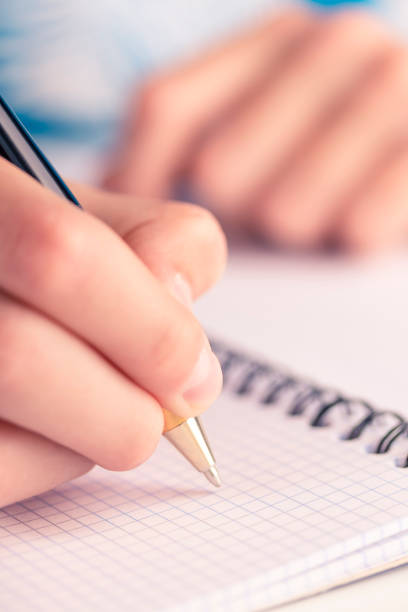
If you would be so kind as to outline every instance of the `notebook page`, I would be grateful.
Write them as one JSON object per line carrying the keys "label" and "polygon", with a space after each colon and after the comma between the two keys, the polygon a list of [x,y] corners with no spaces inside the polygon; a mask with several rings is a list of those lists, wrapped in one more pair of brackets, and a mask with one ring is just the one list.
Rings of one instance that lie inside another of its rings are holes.
{"label": "notebook page", "polygon": [[[292,578],[290,584],[290,591],[281,589],[282,601],[295,600],[318,593],[327,588],[327,584],[333,588],[368,577],[372,575],[384,572],[407,563],[407,556],[406,552],[408,544],[408,533],[406,532],[367,547],[363,551],[359,550],[345,557],[340,558],[326,564],[319,566]],[[362,554],[365,558],[362,565]]]}
{"label": "notebook page", "polygon": [[[407,537],[398,540],[398,550],[386,544],[397,534],[408,531],[408,471],[394,466],[388,457],[367,454],[359,441],[341,442],[334,430],[309,428],[304,419],[289,417],[280,406],[261,407],[250,399],[226,392],[204,420],[216,453],[224,484],[220,490],[211,489],[200,474],[195,473],[164,439],[153,459],[140,469],[128,473],[112,474],[99,470],[44,495],[0,511],[0,568],[2,579],[0,607],[11,611],[59,609],[141,610],[255,610],[305,593],[305,587],[327,586],[377,564],[378,554],[383,562],[407,554]],[[376,559],[365,553],[377,546]]]}

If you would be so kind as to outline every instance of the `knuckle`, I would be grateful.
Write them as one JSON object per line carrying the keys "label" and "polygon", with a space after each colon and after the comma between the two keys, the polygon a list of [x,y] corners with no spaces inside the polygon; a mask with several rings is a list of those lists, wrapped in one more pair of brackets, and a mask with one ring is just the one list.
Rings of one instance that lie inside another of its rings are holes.
{"label": "knuckle", "polygon": [[206,145],[202,149],[197,155],[195,160],[190,170],[190,181],[194,190],[201,194],[211,194],[215,189],[216,184],[218,183],[217,179],[218,157],[217,152],[213,150],[214,147]]}
{"label": "knuckle", "polygon": [[370,253],[380,246],[375,237],[363,233],[356,228],[348,227],[341,232],[341,237],[340,242],[342,247],[347,251],[357,253]]}
{"label": "knuckle", "polygon": [[36,294],[55,292],[59,293],[73,289],[77,284],[82,272],[85,268],[84,263],[84,258],[89,239],[81,227],[64,224],[57,220],[38,220],[34,229],[20,241],[15,253],[15,262],[17,277],[27,291]]}
{"label": "knuckle", "polygon": [[180,235],[186,237],[191,244],[202,254],[206,256],[206,265],[200,272],[207,272],[212,278],[217,272],[217,277],[221,274],[225,266],[227,249],[225,236],[218,221],[212,213],[196,205],[183,205],[183,220],[180,226]]}
{"label": "knuckle", "polygon": [[383,246],[384,238],[381,233],[379,233],[367,222],[367,218],[357,213],[350,215],[344,222],[342,227],[338,228],[339,240],[342,247],[347,251],[354,253],[368,253],[373,252]]}
{"label": "knuckle", "polygon": [[391,91],[397,89],[399,90],[404,89],[407,94],[408,90],[408,53],[406,49],[396,47],[390,50],[386,58],[384,67],[383,76],[386,86],[390,87]]}
{"label": "knuckle", "polygon": [[141,116],[146,120],[158,121],[159,120],[172,121],[180,116],[180,90],[180,86],[176,80],[168,75],[162,75],[152,79],[144,85],[139,95],[139,108]]}
{"label": "knuckle", "polygon": [[103,468],[115,471],[125,471],[130,470],[140,465],[147,457],[141,456],[138,445],[135,439],[130,440],[128,435],[128,439],[122,440],[116,447],[107,449],[102,458],[100,464]]}
{"label": "knuckle", "polygon": [[310,248],[316,244],[319,238],[317,226],[306,219],[301,215],[291,214],[291,211],[286,211],[284,207],[272,205],[268,205],[266,210],[261,217],[258,227],[262,235],[268,239],[286,247]]}
{"label": "knuckle", "polygon": [[20,317],[13,313],[11,307],[5,307],[0,307],[0,390],[3,397],[13,395],[15,391],[19,390],[24,379],[26,370],[27,346],[27,336],[22,327]]}
{"label": "knuckle", "polygon": [[108,448],[105,448],[102,454],[101,466],[107,469],[115,471],[125,471],[133,469],[146,461],[153,453],[157,446],[162,430],[162,417],[149,421],[150,426],[148,430],[145,426],[144,431],[140,431],[140,420],[136,423],[128,422],[125,425],[109,443]]}
{"label": "knuckle", "polygon": [[241,156],[236,150],[234,151],[226,138],[223,142],[216,138],[214,141],[206,144],[198,154],[190,170],[189,179],[194,193],[214,207],[221,207],[224,209],[230,209],[239,198],[239,189],[238,185],[242,182],[237,178],[236,168],[242,163]]}

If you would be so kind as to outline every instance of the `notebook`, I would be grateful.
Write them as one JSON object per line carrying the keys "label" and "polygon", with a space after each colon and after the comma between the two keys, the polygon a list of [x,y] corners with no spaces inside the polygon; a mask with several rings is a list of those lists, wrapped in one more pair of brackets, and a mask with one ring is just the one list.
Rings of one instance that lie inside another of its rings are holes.
{"label": "notebook", "polygon": [[163,439],[155,456],[143,466],[128,473],[109,473],[99,468],[71,483],[0,511],[0,610],[16,610],[184,611],[254,611],[269,608],[406,562],[408,556],[408,457],[407,421],[398,413],[382,411],[362,400],[348,398],[337,391],[324,388],[216,341],[213,345],[221,361],[226,382],[222,397],[203,419],[216,454],[224,485],[216,491]]}

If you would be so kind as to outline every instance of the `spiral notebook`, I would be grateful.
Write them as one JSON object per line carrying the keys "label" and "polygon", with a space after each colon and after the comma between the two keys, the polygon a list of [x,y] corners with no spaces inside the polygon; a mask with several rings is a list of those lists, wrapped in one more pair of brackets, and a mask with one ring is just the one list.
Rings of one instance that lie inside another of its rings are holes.
{"label": "spiral notebook", "polygon": [[218,343],[214,344],[223,366],[226,384],[222,397],[205,416],[205,424],[216,453],[224,484],[220,490],[212,489],[201,475],[194,472],[164,439],[154,457],[140,469],[125,473],[108,473],[101,469],[46,494],[0,510],[0,610],[151,611],[253,611],[268,608],[404,563],[408,558],[408,454],[407,423],[403,415],[376,409],[367,403],[318,386]]}

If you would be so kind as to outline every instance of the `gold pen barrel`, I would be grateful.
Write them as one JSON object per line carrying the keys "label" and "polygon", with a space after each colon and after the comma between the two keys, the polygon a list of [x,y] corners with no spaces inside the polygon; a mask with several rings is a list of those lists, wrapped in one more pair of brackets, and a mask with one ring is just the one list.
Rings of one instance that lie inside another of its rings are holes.
{"label": "gold pen barrel", "polygon": [[196,469],[204,474],[209,481],[215,486],[219,486],[221,484],[217,470],[214,457],[204,431],[198,417],[192,417],[185,419],[174,414],[164,409],[164,416],[165,424],[163,434],[190,463]]}
{"label": "gold pen barrel", "polygon": [[182,423],[186,420],[185,418],[175,414],[169,410],[163,409],[164,421],[164,427],[163,432],[165,433],[178,425]]}

